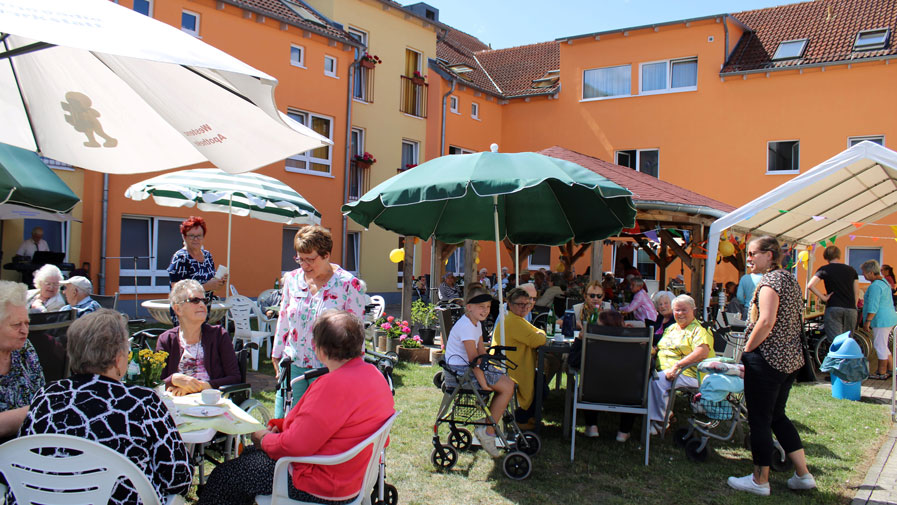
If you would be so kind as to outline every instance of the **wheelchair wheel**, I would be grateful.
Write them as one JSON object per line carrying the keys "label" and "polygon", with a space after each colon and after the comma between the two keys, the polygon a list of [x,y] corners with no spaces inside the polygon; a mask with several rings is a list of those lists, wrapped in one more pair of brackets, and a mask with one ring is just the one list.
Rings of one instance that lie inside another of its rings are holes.
{"label": "wheelchair wheel", "polygon": [[540,452],[542,443],[540,437],[535,432],[529,431],[524,431],[522,434],[522,440],[518,442],[517,446],[519,450],[532,457],[536,455]]}
{"label": "wheelchair wheel", "polygon": [[377,485],[376,483],[371,495],[371,505],[398,505],[398,495],[397,488],[391,484],[384,483],[384,499],[379,501]]}
{"label": "wheelchair wheel", "polygon": [[691,438],[685,445],[685,453],[689,460],[696,462],[705,462],[709,454],[708,446],[706,445],[700,450],[698,450],[702,443],[701,439],[697,438]]}
{"label": "wheelchair wheel", "polygon": [[503,470],[506,476],[513,480],[523,480],[530,476],[532,469],[532,463],[530,457],[526,454],[520,451],[514,451],[505,456],[502,465]]}
{"label": "wheelchair wheel", "polygon": [[442,389],[443,379],[444,381],[443,375],[443,371],[440,370],[435,374],[433,378],[433,382],[434,386],[438,389]]}
{"label": "wheelchair wheel", "polygon": [[431,454],[431,461],[437,470],[442,471],[447,471],[454,467],[457,462],[458,457],[458,453],[452,446],[441,445],[438,447],[434,448]]}
{"label": "wheelchair wheel", "polygon": [[248,399],[241,403],[239,407],[263,424],[266,425],[271,418],[271,415],[267,408],[260,402],[254,399]]}
{"label": "wheelchair wheel", "polygon": [[691,440],[691,430],[688,428],[680,428],[676,430],[673,439],[678,447],[683,448],[687,445],[688,441]]}
{"label": "wheelchair wheel", "polygon": [[461,428],[456,429],[452,429],[449,435],[448,440],[450,445],[459,451],[464,451],[470,448],[472,444],[472,435],[467,429]]}
{"label": "wheelchair wheel", "polygon": [[398,354],[394,351],[388,351],[390,352],[386,352],[385,355],[392,358],[396,361],[398,361]]}
{"label": "wheelchair wheel", "polygon": [[832,341],[825,336],[824,336],[818,340],[815,346],[814,353],[815,359],[816,357],[817,366],[821,366],[823,362],[829,351]]}

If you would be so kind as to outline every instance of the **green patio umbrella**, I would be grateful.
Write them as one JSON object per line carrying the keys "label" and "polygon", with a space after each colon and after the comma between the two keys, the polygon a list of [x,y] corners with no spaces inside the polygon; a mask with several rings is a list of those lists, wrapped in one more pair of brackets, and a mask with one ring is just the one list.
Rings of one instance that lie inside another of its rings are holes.
{"label": "green patio umbrella", "polygon": [[[571,240],[579,243],[590,242],[618,234],[622,229],[634,226],[636,211],[628,190],[577,164],[535,153],[498,153],[494,143],[491,152],[445,156],[428,161],[385,181],[369,191],[358,200],[342,207],[343,213],[365,227],[372,223],[399,234],[427,239],[432,237],[448,243],[458,243],[466,239],[495,240],[497,266],[501,264],[499,242],[506,237],[514,244],[560,245]],[[499,289],[499,302],[503,301]]]}
{"label": "green patio umbrella", "polygon": [[321,224],[321,213],[301,195],[286,184],[274,178],[252,172],[237,174],[230,174],[218,169],[194,169],[167,173],[132,185],[125,192],[126,197],[139,202],[150,197],[159,205],[173,207],[195,207],[203,211],[228,213],[228,239],[227,262],[230,269],[231,233],[231,220],[233,215],[243,216],[286,224]]}
{"label": "green patio umbrella", "polygon": [[[0,215],[10,218],[20,218],[25,217],[61,220],[71,217],[66,215],[80,200],[72,191],[34,152],[0,143]],[[32,208],[34,213],[29,213]]]}

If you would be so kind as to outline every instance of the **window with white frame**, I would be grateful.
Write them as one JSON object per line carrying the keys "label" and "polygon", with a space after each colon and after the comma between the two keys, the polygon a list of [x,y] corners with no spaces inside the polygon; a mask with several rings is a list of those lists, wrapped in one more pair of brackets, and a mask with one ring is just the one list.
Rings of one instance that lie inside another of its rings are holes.
{"label": "window with white frame", "polygon": [[650,280],[656,280],[656,265],[645,251],[638,247],[636,254],[636,267],[639,271],[643,279]]}
{"label": "window with white frame", "polygon": [[[299,154],[286,159],[285,165],[286,171],[301,173],[307,173],[330,174],[332,162],[332,146],[328,145]],[[294,120],[312,129],[326,138],[333,139],[332,118],[327,117],[312,113],[289,109],[288,116]]]}
{"label": "window with white frame", "polygon": [[154,16],[153,15],[153,0],[134,0],[133,5],[133,10],[140,13],[150,17]]}
{"label": "window with white frame", "polygon": [[583,99],[603,98],[621,96],[629,96],[631,93],[631,64],[611,67],[585,70],[583,74]]}
{"label": "window with white frame", "polygon": [[855,269],[861,283],[869,283],[864,278],[862,274],[861,265],[866,261],[871,260],[875,260],[882,264],[882,249],[879,247],[846,247],[846,263]]}
{"label": "window with white frame", "polygon": [[479,107],[478,103],[472,101],[471,106],[471,117],[474,119],[479,119]]}
{"label": "window with white frame", "polygon": [[282,246],[281,273],[296,270],[298,264],[296,260],[295,261],[296,253],[294,243],[295,238],[298,228],[294,227],[284,227],[282,230]]}
{"label": "window with white frame", "polygon": [[768,160],[767,173],[794,173],[799,172],[799,141],[774,141],[768,142]]}
{"label": "window with white frame", "polygon": [[[373,98],[372,93],[373,87],[369,86],[368,80],[373,78],[373,73],[368,69],[361,65],[357,65],[353,79],[353,98],[359,100],[366,102],[371,102]],[[360,43],[363,47],[355,49],[354,56],[357,61],[364,53],[364,49],[368,46],[368,34],[361,30],[350,27],[347,30],[351,37]]]}
{"label": "window with white frame", "polygon": [[297,67],[305,68],[305,51],[304,47],[296,45],[290,44],[290,64]]}
{"label": "window with white frame", "polygon": [[346,242],[345,246],[346,254],[346,262],[342,267],[347,271],[357,276],[359,274],[360,250],[360,242],[361,234],[358,232],[348,232],[346,235]]}
{"label": "window with white frame", "polygon": [[419,142],[411,140],[403,139],[402,143],[401,162],[401,166],[399,170],[400,171],[406,170],[415,167],[419,162]]}
{"label": "window with white frame", "polygon": [[451,112],[458,114],[459,112],[459,98],[453,95],[449,97],[449,107]]}
{"label": "window with white frame", "polygon": [[146,216],[122,216],[121,221],[120,255],[129,259],[120,259],[119,282],[119,292],[123,294],[146,293],[168,293],[171,288],[167,269],[175,252],[183,246],[183,240],[179,229],[182,219]]}
{"label": "window with white frame", "polygon": [[697,56],[688,58],[676,59],[640,64],[640,89],[643,94],[671,91],[697,90]]}
{"label": "window with white frame", "polygon": [[550,269],[551,247],[549,246],[536,246],[535,250],[530,254],[527,260],[529,270],[537,270],[541,268]]}
{"label": "window with white frame", "polygon": [[200,14],[186,10],[183,10],[181,20],[181,30],[196,37],[199,37],[200,25]]}
{"label": "window with white frame", "polygon": [[324,58],[324,75],[332,77],[337,77],[337,59],[331,56],[325,55]]}
{"label": "window with white frame", "polygon": [[887,48],[889,41],[889,28],[880,28],[878,29],[859,31],[854,43],[854,51],[860,51],[873,50]]}
{"label": "window with white frame", "polygon": [[634,170],[645,173],[654,177],[659,177],[659,149],[638,149],[634,150],[621,150],[615,152],[616,164],[634,169]]}
{"label": "window with white frame", "polygon": [[463,154],[472,154],[473,152],[472,150],[450,145],[448,154],[450,155]]}
{"label": "window with white frame", "polygon": [[[348,201],[358,200],[364,191],[364,169],[359,167],[357,163],[351,163],[350,168],[348,194]],[[353,127],[350,134],[351,148],[351,152],[352,156],[360,156],[365,152],[364,141],[364,129]]]}
{"label": "window with white frame", "polygon": [[808,39],[801,39],[784,41],[780,42],[773,56],[772,60],[779,60],[794,59],[802,57],[807,45]]}
{"label": "window with white frame", "polygon": [[848,147],[851,147],[864,141],[868,141],[884,146],[884,135],[871,135],[869,136],[863,136],[849,137],[848,142]]}

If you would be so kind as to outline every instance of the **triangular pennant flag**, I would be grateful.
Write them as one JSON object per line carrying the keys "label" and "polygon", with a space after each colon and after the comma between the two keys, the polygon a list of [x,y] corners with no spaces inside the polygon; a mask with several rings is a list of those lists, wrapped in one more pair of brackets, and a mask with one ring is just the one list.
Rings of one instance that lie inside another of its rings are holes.
{"label": "triangular pennant flag", "polygon": [[682,238],[682,236],[679,232],[678,230],[672,228],[667,230],[674,236],[677,237]]}
{"label": "triangular pennant flag", "polygon": [[835,236],[834,236],[829,239],[831,245],[834,245],[837,237]]}
{"label": "triangular pennant flag", "polygon": [[789,211],[780,209],[778,212],[783,214],[788,212]]}
{"label": "triangular pennant flag", "polygon": [[856,236],[851,234],[850,236],[849,234],[849,238],[852,242],[856,237]]}
{"label": "triangular pennant flag", "polygon": [[862,227],[863,225],[863,223],[857,222],[852,222],[851,224],[856,228],[858,229]]}
{"label": "triangular pennant flag", "polygon": [[895,237],[897,237],[897,225],[890,225],[890,229],[891,227],[893,234],[894,232]]}
{"label": "triangular pennant flag", "polygon": [[879,240],[879,237],[872,237],[872,240],[876,242]]}
{"label": "triangular pennant flag", "polygon": [[824,216],[818,216],[814,215],[811,217],[815,220],[813,221],[820,221],[826,219]]}
{"label": "triangular pennant flag", "polygon": [[656,231],[654,230],[649,230],[644,232],[645,237],[654,242],[658,242],[658,236]]}

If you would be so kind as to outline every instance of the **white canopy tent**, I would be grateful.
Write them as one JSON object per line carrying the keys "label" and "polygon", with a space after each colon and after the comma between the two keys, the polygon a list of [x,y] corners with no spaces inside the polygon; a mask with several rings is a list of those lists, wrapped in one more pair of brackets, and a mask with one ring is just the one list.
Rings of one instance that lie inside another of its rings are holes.
{"label": "white canopy tent", "polygon": [[[897,152],[865,140],[718,219],[710,227],[708,235],[708,258],[715,258],[718,250],[719,239],[723,231],[728,230],[755,236],[770,235],[801,248],[837,237],[847,236],[866,224],[874,222],[897,211]],[[708,260],[705,272],[704,297],[704,315],[707,316],[716,263]],[[897,422],[897,413],[892,390],[892,416]],[[891,389],[897,388],[896,374]]]}

